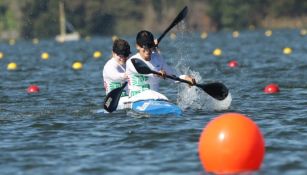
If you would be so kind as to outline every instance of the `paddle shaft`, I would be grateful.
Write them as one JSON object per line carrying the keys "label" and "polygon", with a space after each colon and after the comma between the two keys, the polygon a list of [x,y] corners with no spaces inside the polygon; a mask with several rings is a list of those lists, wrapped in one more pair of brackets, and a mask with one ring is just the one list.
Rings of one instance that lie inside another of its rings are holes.
{"label": "paddle shaft", "polygon": [[[195,83],[194,85],[201,89],[214,98],[218,100],[224,100],[228,95],[228,90],[226,86],[221,83],[215,82],[217,83],[201,84]],[[180,78],[174,75],[171,76],[166,74],[165,77],[169,78],[170,79],[185,83],[192,85],[191,82]],[[163,75],[159,72],[155,72],[157,71],[150,70],[151,73],[156,74],[161,76]]]}
{"label": "paddle shaft", "polygon": [[157,42],[157,46],[167,33],[176,25],[181,21],[184,19],[187,14],[188,10],[187,6],[185,6],[177,16],[174,20],[169,26],[162,34],[158,39]]}
{"label": "paddle shaft", "polygon": [[[167,75],[166,73],[165,77],[166,77],[173,80],[178,81],[189,84],[190,86],[191,84],[191,82],[180,78],[174,75],[170,76],[172,75]],[[152,73],[158,75],[162,76],[163,75],[159,72],[158,72],[151,70]],[[196,83],[195,85],[199,87],[200,87],[200,85]]]}

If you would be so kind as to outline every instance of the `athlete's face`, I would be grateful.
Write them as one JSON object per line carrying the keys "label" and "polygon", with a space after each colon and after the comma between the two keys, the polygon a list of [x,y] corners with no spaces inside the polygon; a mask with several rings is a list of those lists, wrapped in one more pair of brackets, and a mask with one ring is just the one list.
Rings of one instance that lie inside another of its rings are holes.
{"label": "athlete's face", "polygon": [[122,65],[124,65],[128,59],[130,57],[122,56],[124,55],[119,55],[119,63]]}
{"label": "athlete's face", "polygon": [[124,65],[125,64],[129,57],[128,55],[127,57],[123,55],[119,55],[115,53],[114,52],[114,56],[119,64]]}
{"label": "athlete's face", "polygon": [[144,48],[137,45],[137,49],[138,49],[141,56],[144,60],[149,61],[151,60],[151,55],[154,49],[155,48]]}

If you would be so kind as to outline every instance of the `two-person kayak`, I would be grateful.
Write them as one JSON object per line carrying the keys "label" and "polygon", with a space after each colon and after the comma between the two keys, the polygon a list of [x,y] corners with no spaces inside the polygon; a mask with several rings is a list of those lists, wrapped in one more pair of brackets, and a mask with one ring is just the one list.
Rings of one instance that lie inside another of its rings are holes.
{"label": "two-person kayak", "polygon": [[[131,110],[138,113],[150,115],[174,115],[178,116],[182,114],[182,109],[177,105],[172,102],[164,95],[158,92],[151,90],[146,90],[132,97],[125,96],[120,98],[116,111],[125,110]],[[231,95],[230,93],[222,100],[218,100],[210,96],[207,98],[208,102],[212,106],[212,110],[224,110],[229,108],[231,101]]]}

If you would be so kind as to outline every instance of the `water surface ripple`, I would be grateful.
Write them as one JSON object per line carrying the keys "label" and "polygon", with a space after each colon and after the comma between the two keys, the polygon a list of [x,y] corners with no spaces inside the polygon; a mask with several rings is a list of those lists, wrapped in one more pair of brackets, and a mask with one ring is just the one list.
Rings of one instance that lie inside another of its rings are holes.
{"label": "water surface ripple", "polygon": [[[307,52],[306,37],[300,37],[298,30],[285,30],[273,31],[272,37],[266,37],[263,30],[242,31],[239,38],[232,38],[231,33],[212,33],[207,40],[202,40],[197,33],[178,35],[176,41],[166,37],[160,45],[161,51],[167,61],[182,73],[189,71],[197,72],[202,82],[219,81],[227,85],[231,92],[233,100],[230,109],[223,111],[210,111],[192,108],[198,104],[191,104],[180,117],[174,116],[142,116],[129,112],[122,111],[107,115],[94,112],[100,109],[105,95],[101,75],[102,67],[111,55],[112,41],[109,37],[95,37],[89,42],[83,41],[72,43],[57,44],[52,40],[42,40],[37,46],[28,41],[17,41],[16,45],[11,46],[5,43],[0,43],[0,51],[6,55],[0,62],[0,148],[1,152],[0,161],[1,174],[106,174],[163,174],[186,175],[205,174],[198,158],[197,147],[198,139],[203,128],[211,119],[225,112],[239,112],[247,115],[257,123],[265,137],[266,155],[260,171],[255,174],[268,174],[303,175],[307,174],[307,165],[305,161],[307,154],[307,115]],[[178,93],[178,85],[169,80],[162,83],[161,92],[167,95],[172,101],[176,101]],[[278,83],[282,92],[272,95],[263,94],[263,88],[270,83]],[[39,84],[41,93],[30,95],[25,92],[29,84]],[[71,69],[71,64],[78,59],[84,63],[83,71],[75,71]],[[6,71],[6,65],[10,62],[16,62],[19,67],[17,71]],[[239,61],[239,67],[234,69],[228,67],[227,62],[233,59]],[[92,53],[97,50],[104,52],[101,59],[92,59]],[[216,48],[220,48],[224,51],[221,57],[212,56],[212,51]],[[293,47],[292,55],[284,55],[281,50],[285,47]],[[42,52],[48,52],[51,57],[47,60],[39,59]],[[126,37],[133,47],[135,42],[133,37]]]}

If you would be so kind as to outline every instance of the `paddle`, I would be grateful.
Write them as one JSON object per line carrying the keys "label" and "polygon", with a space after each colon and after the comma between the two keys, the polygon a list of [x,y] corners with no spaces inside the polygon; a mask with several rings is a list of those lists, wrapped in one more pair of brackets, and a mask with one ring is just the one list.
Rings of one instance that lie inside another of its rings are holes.
{"label": "paddle", "polygon": [[157,41],[157,45],[155,46],[159,46],[158,45],[162,39],[163,39],[166,34],[167,33],[176,25],[181,21],[184,19],[188,12],[188,8],[189,7],[185,6],[173,21],[169,26],[162,34],[158,39]]}
{"label": "paddle", "polygon": [[[197,83],[194,85],[200,88],[208,94],[214,98],[218,100],[223,100],[227,97],[228,93],[228,91],[227,87],[223,84],[218,82],[213,82],[215,83],[203,84],[197,84]],[[161,75],[161,73],[151,70],[146,64],[146,63],[139,59],[133,58],[131,61],[138,73],[143,74],[151,74]],[[167,78],[175,80],[181,82],[186,83],[191,85],[192,84],[188,81],[175,76],[176,75],[169,76],[171,75],[165,75]]]}
{"label": "paddle", "polygon": [[117,108],[119,100],[120,100],[120,97],[124,89],[127,84],[127,82],[125,82],[121,87],[114,89],[108,93],[104,100],[103,105],[105,110],[111,113],[112,112]]}
{"label": "paddle", "polygon": [[[105,110],[111,113],[112,112],[117,108],[120,97],[121,94],[127,83],[124,83],[121,87],[114,89],[109,93],[107,95],[104,100],[104,101],[103,105]],[[170,25],[162,34],[158,39],[158,42],[156,46],[157,46],[164,37],[166,34],[168,32],[176,25],[181,21],[184,19],[187,14],[188,10],[188,9],[186,5],[181,11]]]}

